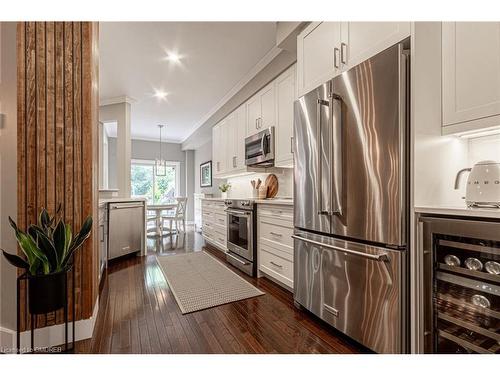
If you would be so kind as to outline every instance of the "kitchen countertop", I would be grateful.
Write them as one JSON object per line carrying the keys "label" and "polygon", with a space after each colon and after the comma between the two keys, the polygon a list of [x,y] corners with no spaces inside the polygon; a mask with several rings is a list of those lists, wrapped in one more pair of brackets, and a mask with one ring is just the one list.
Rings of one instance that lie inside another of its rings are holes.
{"label": "kitchen countertop", "polygon": [[[293,206],[293,199],[280,198],[268,199],[245,198],[227,198],[230,199],[244,199],[253,200],[255,203],[260,204],[266,204],[285,205],[289,205]],[[201,200],[212,201],[223,201],[227,200],[222,198],[218,197],[220,198],[201,198]]]}
{"label": "kitchen countertop", "polygon": [[101,207],[107,203],[122,202],[144,202],[147,200],[144,198],[123,198],[117,197],[115,198],[111,198],[99,199],[99,207]]}
{"label": "kitchen countertop", "polygon": [[438,214],[443,215],[464,216],[473,217],[496,218],[500,218],[500,209],[492,208],[470,208],[463,206],[423,206],[419,207],[415,207],[415,212],[423,214]]}
{"label": "kitchen countertop", "polygon": [[293,199],[283,199],[277,198],[275,199],[255,199],[254,201],[258,204],[266,204],[285,205],[289,205],[293,206],[294,202]]}

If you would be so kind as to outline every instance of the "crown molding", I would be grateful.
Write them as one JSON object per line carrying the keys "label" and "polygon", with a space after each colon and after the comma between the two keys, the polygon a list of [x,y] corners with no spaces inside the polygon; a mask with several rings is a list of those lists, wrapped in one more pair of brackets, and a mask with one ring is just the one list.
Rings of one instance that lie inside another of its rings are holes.
{"label": "crown molding", "polygon": [[130,97],[126,96],[120,96],[116,97],[101,99],[99,105],[102,106],[117,104],[125,103],[132,104],[136,102],[136,100]]}
{"label": "crown molding", "polygon": [[187,136],[179,142],[182,143],[186,141],[186,140],[212,116],[235,95],[247,84],[275,58],[283,50],[275,45],[238,83],[207,113],[195,124]]}
{"label": "crown molding", "polygon": [[[159,138],[140,137],[134,136],[132,134],[131,138],[132,142],[134,140],[145,141],[154,142],[158,142],[159,144]],[[179,139],[173,139],[165,138],[167,139],[162,139],[162,143],[168,143],[179,144],[183,142]]]}

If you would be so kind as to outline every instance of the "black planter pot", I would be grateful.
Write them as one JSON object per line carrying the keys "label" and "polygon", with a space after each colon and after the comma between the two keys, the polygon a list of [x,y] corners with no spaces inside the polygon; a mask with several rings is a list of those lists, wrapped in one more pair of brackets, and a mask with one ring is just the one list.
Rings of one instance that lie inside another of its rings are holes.
{"label": "black planter pot", "polygon": [[63,307],[66,303],[67,278],[66,277],[67,271],[60,272],[46,275],[28,276],[29,302],[29,312],[32,314],[43,314],[57,310]]}

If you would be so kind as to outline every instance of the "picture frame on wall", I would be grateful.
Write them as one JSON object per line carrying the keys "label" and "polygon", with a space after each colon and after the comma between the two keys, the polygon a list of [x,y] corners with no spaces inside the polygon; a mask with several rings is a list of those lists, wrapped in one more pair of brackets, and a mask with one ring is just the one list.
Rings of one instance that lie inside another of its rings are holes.
{"label": "picture frame on wall", "polygon": [[212,187],[212,162],[211,160],[204,163],[200,164],[200,187]]}

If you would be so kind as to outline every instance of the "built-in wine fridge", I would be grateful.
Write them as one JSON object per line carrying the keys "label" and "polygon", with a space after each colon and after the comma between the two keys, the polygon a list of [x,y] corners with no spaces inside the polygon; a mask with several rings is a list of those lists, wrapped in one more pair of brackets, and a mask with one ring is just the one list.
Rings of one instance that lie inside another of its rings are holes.
{"label": "built-in wine fridge", "polygon": [[421,217],[420,223],[423,258],[423,293],[424,299],[423,344],[425,353],[500,353],[500,222],[471,220],[465,220],[431,217]]}

